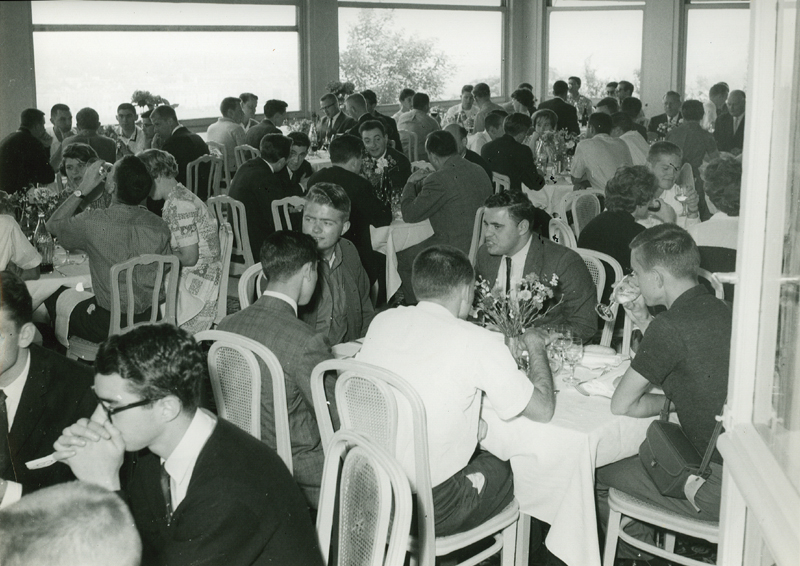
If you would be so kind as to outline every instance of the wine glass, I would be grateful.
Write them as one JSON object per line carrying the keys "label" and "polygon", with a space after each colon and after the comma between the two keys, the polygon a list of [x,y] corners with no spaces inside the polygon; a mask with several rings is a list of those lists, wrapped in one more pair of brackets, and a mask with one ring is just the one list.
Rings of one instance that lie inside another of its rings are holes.
{"label": "wine glass", "polygon": [[613,287],[610,304],[606,305],[602,303],[598,303],[595,307],[596,312],[599,317],[606,321],[614,320],[614,315],[617,305],[623,305],[632,302],[641,294],[638,286],[632,279],[632,275],[628,274],[617,283]]}
{"label": "wine glass", "polygon": [[575,367],[582,359],[584,351],[583,342],[578,339],[573,339],[570,345],[564,350],[564,361],[569,367],[569,375],[563,378],[563,382],[568,385],[576,385],[580,382],[575,378]]}
{"label": "wine glass", "polygon": [[687,216],[688,211],[686,202],[689,197],[688,193],[689,191],[689,187],[682,185],[675,185],[675,199],[682,204],[682,213],[678,216]]}
{"label": "wine glass", "polygon": [[573,343],[573,337],[571,329],[563,327],[556,327],[553,332],[554,336],[552,343],[553,348],[559,357],[563,360],[565,350]]}

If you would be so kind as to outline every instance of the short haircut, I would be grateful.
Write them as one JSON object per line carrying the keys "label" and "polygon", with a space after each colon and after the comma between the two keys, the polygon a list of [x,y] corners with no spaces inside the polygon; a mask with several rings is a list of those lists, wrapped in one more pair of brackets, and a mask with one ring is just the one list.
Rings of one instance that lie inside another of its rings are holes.
{"label": "short haircut", "polygon": [[517,89],[512,93],[511,98],[515,100],[526,108],[529,112],[533,113],[535,110],[533,93],[529,90],[525,89]]}
{"label": "short haircut", "polygon": [[472,284],[475,277],[474,270],[467,256],[460,250],[454,247],[445,245],[435,245],[424,250],[415,258],[412,268],[412,287],[417,298],[421,300],[443,298],[450,297],[461,288]]}
{"label": "short haircut", "polygon": [[358,137],[348,134],[335,137],[331,142],[329,148],[331,162],[334,164],[342,164],[346,163],[355,157],[361,157],[364,147],[363,141]]}
{"label": "short haircut", "polygon": [[636,236],[630,243],[630,249],[639,252],[639,261],[646,270],[650,271],[657,266],[663,267],[674,277],[682,279],[696,279],[698,269],[700,265],[700,255],[696,243],[686,230],[672,223],[664,223],[647,229]]}
{"label": "short haircut", "polygon": [[568,85],[565,81],[561,80],[554,81],[553,90],[553,94],[557,96],[566,96],[568,92]]}
{"label": "short haircut", "polygon": [[381,134],[386,135],[386,130],[385,126],[381,121],[377,120],[369,120],[362,123],[359,127],[359,134],[363,134],[364,131],[375,130],[380,130]]}
{"label": "short haircut", "polygon": [[657,180],[654,174],[650,172],[646,166],[625,166],[618,169],[615,174],[608,182],[605,189],[605,207],[612,212],[624,212],[633,213],[636,207],[648,204],[654,196],[657,186]]}
{"label": "short haircut", "polygon": [[258,96],[252,93],[247,92],[239,94],[239,99],[240,103],[246,103],[252,100],[252,101],[257,102],[258,100]]}
{"label": "short haircut", "polygon": [[403,101],[411,97],[417,92],[410,88],[403,88],[400,92],[398,99],[399,101]]}
{"label": "short haircut", "polygon": [[309,136],[303,132],[297,131],[287,133],[286,137],[291,138],[293,146],[304,147],[308,148],[311,146],[311,142]]}
{"label": "short haircut", "polygon": [[490,112],[486,117],[484,121],[485,128],[497,129],[502,127],[505,118],[508,114],[503,115],[498,112]]}
{"label": "short haircut", "polygon": [[350,95],[346,98],[345,103],[347,104],[349,103],[353,108],[361,113],[366,112],[366,101],[363,96],[359,92],[354,94]]}
{"label": "short haircut", "polygon": [[369,89],[361,90],[361,94],[364,98],[366,102],[372,105],[376,105],[378,101],[377,100],[377,96],[374,91]]}
{"label": "short haircut", "polygon": [[730,98],[731,97],[741,97],[742,101],[746,101],[746,94],[744,91],[740,90],[734,90],[729,93]]}
{"label": "short haircut", "polygon": [[413,95],[412,100],[412,108],[416,109],[423,110],[430,104],[430,98],[426,93],[418,92]]}
{"label": "short haircut", "polygon": [[176,112],[171,106],[167,105],[160,105],[153,109],[150,115],[151,119],[155,117],[161,118],[162,120],[169,121],[171,120],[176,122],[178,121]]}
{"label": "short haircut", "polygon": [[727,96],[730,91],[728,84],[724,82],[720,82],[713,85],[709,90],[709,96],[719,96],[723,95]]}
{"label": "short haircut", "polygon": [[669,155],[676,156],[682,160],[682,151],[680,147],[673,143],[668,141],[659,141],[651,144],[647,157],[647,161],[654,164],[662,155]]}
{"label": "short haircut", "polygon": [[351,200],[343,188],[337,184],[325,182],[321,182],[313,185],[308,191],[305,196],[305,200],[316,204],[329,207],[341,213],[345,222],[349,219],[351,211]]}
{"label": "short haircut", "polygon": [[336,96],[334,94],[330,93],[325,93],[320,99],[320,103],[327,102],[331,102],[337,105],[337,109],[338,107],[338,100]]}
{"label": "short haircut", "polygon": [[202,348],[187,331],[169,324],[140,325],[123,334],[112,335],[100,345],[95,362],[95,371],[101,375],[117,374],[126,381],[127,389],[145,399],[155,401],[173,395],[178,398],[187,413],[193,414],[199,404],[201,389],[208,377],[207,364]]}
{"label": "short haircut", "polygon": [[97,130],[100,125],[99,114],[93,109],[88,107],[80,109],[76,116],[76,122],[78,129],[93,130]]}
{"label": "short haircut", "polygon": [[702,120],[705,113],[703,103],[698,100],[691,100],[691,99],[683,102],[681,106],[681,113],[684,120],[697,121]]}
{"label": "short haircut", "polygon": [[230,111],[235,111],[241,108],[241,99],[234,97],[225,97],[222,101],[220,105],[220,115],[225,116]]}
{"label": "short haircut", "polygon": [[491,195],[486,199],[484,205],[487,209],[502,208],[507,208],[509,217],[518,224],[524,220],[529,221],[529,230],[533,232],[536,215],[536,211],[534,206],[526,194],[520,191],[502,191],[502,192]]}
{"label": "short haircut", "polygon": [[20,117],[20,126],[29,129],[45,123],[45,113],[35,108],[29,108],[22,111]]}
{"label": "short haircut", "polygon": [[453,134],[454,130],[459,135],[458,139],[463,140],[467,138],[469,134],[465,128],[459,124],[455,122],[447,125],[443,130]]}
{"label": "short haircut", "polygon": [[52,106],[50,113],[51,118],[57,115],[58,112],[62,111],[70,113],[70,107],[65,104],[61,103],[57,103]]}
{"label": "short haircut", "polygon": [[541,120],[548,121],[551,125],[554,130],[557,128],[558,122],[558,117],[554,110],[547,109],[540,109],[535,112],[531,117],[531,121],[534,128]]}
{"label": "short haircut", "polygon": [[572,77],[568,77],[568,81],[573,81],[577,83],[578,87],[581,87],[582,83],[581,79],[579,77],[575,76],[570,76]]}
{"label": "short haircut", "polygon": [[134,116],[138,115],[137,114],[136,109],[133,104],[126,102],[120,104],[117,109],[117,114],[121,111],[126,110],[133,112]]}
{"label": "short haircut", "polygon": [[129,508],[118,495],[94,484],[73,481],[45,488],[25,496],[16,504],[0,511],[0,562],[5,566],[26,566],[35,564],[53,566],[139,566],[142,550],[141,541]]}
{"label": "short haircut", "polygon": [[618,112],[611,115],[612,124],[612,128],[620,128],[624,132],[630,131],[634,129],[634,123],[631,117],[627,114],[623,112]]}
{"label": "short haircut", "polygon": [[611,113],[615,113],[619,111],[619,103],[616,98],[610,97],[606,97],[601,99],[596,106],[596,108],[604,107],[608,107]]}
{"label": "short haircut", "polygon": [[533,86],[529,83],[525,82],[523,82],[519,84],[517,88],[520,89],[524,89],[532,91],[533,90]]}
{"label": "short haircut", "polygon": [[664,98],[676,98],[680,101],[681,96],[678,92],[670,90],[665,93]]}
{"label": "short haircut", "polygon": [[143,161],[137,157],[132,155],[127,155],[115,164],[114,173],[114,180],[116,184],[116,195],[117,199],[124,203],[133,206],[137,206],[150,194],[153,184],[153,179]]}
{"label": "short haircut", "polygon": [[513,113],[506,117],[503,123],[503,128],[505,133],[514,137],[518,136],[518,135],[527,133],[531,126],[532,122],[530,116],[520,113]]}
{"label": "short haircut", "polygon": [[610,134],[612,127],[612,121],[611,116],[601,112],[593,112],[589,118],[588,125],[594,128],[597,133]]}
{"label": "short haircut", "polygon": [[298,232],[281,230],[274,232],[265,238],[260,251],[260,260],[263,272],[267,279],[273,281],[287,281],[299,271],[304,266],[310,262],[316,266],[319,256],[316,243],[312,236]]}
{"label": "short haircut", "polygon": [[425,143],[425,148],[427,153],[432,154],[441,158],[448,157],[457,153],[457,146],[454,138],[450,133],[440,130],[430,133],[427,137]]}
{"label": "short haircut", "polygon": [[23,325],[32,321],[32,299],[26,285],[22,279],[11,271],[0,271],[0,310],[5,311],[18,329]]}
{"label": "short haircut", "polygon": [[489,86],[485,83],[481,82],[474,85],[473,91],[473,95],[477,98],[486,98],[490,97],[490,90]]}
{"label": "short haircut", "polygon": [[631,96],[623,100],[619,105],[620,111],[624,112],[630,116],[634,120],[638,117],[642,109],[642,103],[640,99],[636,97]]}
{"label": "short haircut", "polygon": [[707,165],[703,174],[705,193],[717,209],[730,216],[739,216],[742,170],[742,163],[733,156],[727,153],[722,153],[720,157],[714,159]]}
{"label": "short haircut", "polygon": [[271,99],[267,100],[264,106],[264,114],[266,119],[269,119],[277,114],[281,114],[285,113],[288,107],[288,104],[281,100]]}
{"label": "short haircut", "polygon": [[66,175],[66,159],[69,158],[76,159],[83,163],[88,163],[90,160],[99,158],[96,152],[90,145],[83,143],[73,143],[63,149],[60,170],[63,175]]}
{"label": "short haircut", "polygon": [[465,94],[463,93],[468,92],[471,94],[473,93],[474,86],[470,84],[467,84],[461,87],[461,94]]}
{"label": "short haircut", "polygon": [[634,85],[628,81],[624,80],[620,81],[619,81],[617,85],[617,89],[621,89],[632,93],[634,90]]}
{"label": "short haircut", "polygon": [[618,84],[616,81],[611,81],[606,84],[606,88],[612,87],[615,88],[619,85]]}
{"label": "short haircut", "polygon": [[137,154],[137,156],[145,165],[150,175],[154,180],[159,177],[176,178],[178,174],[178,165],[175,157],[165,151],[157,149],[147,149]]}
{"label": "short haircut", "polygon": [[145,111],[141,113],[140,117],[143,119],[150,119],[151,115],[153,111],[148,109],[148,110]]}
{"label": "short haircut", "polygon": [[291,152],[292,140],[281,134],[274,133],[264,135],[260,142],[259,148],[260,156],[269,163],[276,163],[282,158],[288,158]]}

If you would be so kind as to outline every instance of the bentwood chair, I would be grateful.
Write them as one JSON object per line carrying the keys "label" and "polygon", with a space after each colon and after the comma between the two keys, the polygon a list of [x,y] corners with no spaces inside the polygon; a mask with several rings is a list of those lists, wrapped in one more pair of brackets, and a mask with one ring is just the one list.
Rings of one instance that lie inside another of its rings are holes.
{"label": "bentwood chair", "polygon": [[247,144],[243,144],[235,147],[234,151],[236,166],[237,170],[246,162],[260,155],[259,150],[252,146]]}
{"label": "bentwood chair", "polygon": [[401,142],[402,148],[399,148],[407,157],[411,163],[418,161],[417,137],[417,133],[402,129],[398,130]]}
{"label": "bentwood chair", "polygon": [[[221,158],[211,155],[204,155],[192,161],[187,166],[187,188],[193,193],[198,196],[203,200],[220,195],[221,191],[220,186],[223,166],[223,162]],[[207,171],[207,176],[203,175],[203,170]]]}
{"label": "bentwood chair", "polygon": [[397,430],[400,421],[413,431],[414,476],[408,478],[415,493],[418,524],[417,536],[410,537],[408,549],[412,557],[412,564],[434,566],[436,556],[447,555],[490,537],[494,537],[494,544],[459,565],[476,564],[502,551],[502,566],[514,565],[518,528],[524,529],[525,521],[520,519],[519,506],[516,499],[497,515],[475,528],[453,535],[436,537],[434,530],[435,521],[431,485],[427,428],[425,407],[417,391],[396,374],[375,366],[350,359],[322,361],[312,372],[311,383],[315,412],[320,429],[322,444],[327,456],[333,437],[333,429],[323,383],[324,373],[330,371],[339,371],[335,392],[342,430],[350,430],[364,435],[391,454],[396,454]]}
{"label": "bentwood chair", "polygon": [[317,520],[317,531],[324,562],[329,564],[329,555],[334,525],[338,523],[337,566],[403,566],[410,530],[413,504],[409,484],[402,467],[395,458],[366,437],[349,430],[341,430],[333,436],[325,458]]}
{"label": "bentwood chair", "polygon": [[224,187],[225,191],[229,190],[232,176],[232,170],[228,155],[227,150],[224,144],[212,141],[207,141],[207,145],[210,151],[213,155],[222,159],[223,166],[221,182],[224,183]]}
{"label": "bentwood chair", "polygon": [[[710,288],[715,293],[716,299],[725,300],[725,292],[723,284],[716,275],[702,268],[698,268],[698,276],[703,284]],[[708,284],[703,283],[704,279]]]}
{"label": "bentwood chair", "polygon": [[470,262],[474,267],[476,260],[478,250],[485,240],[485,235],[483,231],[483,221],[485,213],[485,207],[480,207],[476,212],[473,228],[471,244],[469,252],[469,258]]}
{"label": "bentwood chair", "polygon": [[595,194],[600,203],[600,210],[602,210],[605,198],[603,190],[588,188],[570,192],[564,195],[559,202],[555,203],[554,207],[553,216],[560,218],[571,226],[574,221],[572,214],[572,204],[575,198],[587,194]]}
{"label": "bentwood chair", "polygon": [[571,207],[573,222],[573,226],[576,238],[579,238],[581,232],[592,219],[599,215],[601,211],[599,198],[594,193],[579,191],[575,195],[572,201]]}
{"label": "bentwood chair", "polygon": [[573,249],[577,248],[577,241],[574,233],[571,228],[567,225],[566,221],[559,218],[552,218],[549,223],[549,229],[550,239],[556,243],[560,244]]}
{"label": "bentwood chair", "polygon": [[238,295],[241,309],[247,308],[251,304],[263,293],[263,289],[265,285],[265,278],[260,262],[248,268],[240,277],[238,287]]}
{"label": "bentwood chair", "polygon": [[219,234],[222,268],[218,297],[217,314],[214,323],[217,324],[227,315],[227,295],[228,283],[230,272],[230,261],[232,253],[233,243],[233,232],[230,223],[226,222],[220,225]]}
{"label": "bentwood chair", "polygon": [[227,221],[232,225],[234,238],[232,253],[236,260],[231,264],[231,273],[237,277],[256,262],[250,247],[245,207],[243,203],[226,195],[216,197],[208,198],[207,205],[221,227]]}
{"label": "bentwood chair", "polygon": [[[194,335],[196,342],[212,341],[208,354],[208,366],[215,403],[220,417],[229,421],[258,439],[263,440],[278,453],[290,472],[293,470],[284,375],[282,367],[276,356],[265,346],[251,339],[235,333],[217,330],[205,330]],[[266,439],[262,439],[261,422],[261,407],[264,402],[270,403],[273,409],[275,432],[275,445]],[[262,383],[272,383],[271,392],[262,391]]]}
{"label": "bentwood chair", "polygon": [[290,216],[290,208],[298,208],[302,209],[305,203],[304,198],[299,196],[291,196],[281,199],[273,200],[271,204],[273,218],[275,230],[292,230],[293,228]]}
{"label": "bentwood chair", "polygon": [[495,172],[493,172],[493,179],[494,193],[496,194],[505,191],[510,190],[510,180],[509,176]]}
{"label": "bentwood chair", "polygon": [[[575,251],[580,254],[590,273],[597,290],[597,302],[601,301],[606,285],[607,275],[604,263],[611,267],[614,277],[613,285],[618,283],[624,276],[622,267],[616,259],[609,255],[604,253],[578,247]],[[616,320],[621,310],[625,310],[618,304],[614,310],[614,319],[610,321],[605,321],[601,337],[600,345],[611,346]],[[628,340],[627,348],[623,337],[623,354],[628,355],[631,325],[630,320],[626,315],[624,323],[624,335]]]}

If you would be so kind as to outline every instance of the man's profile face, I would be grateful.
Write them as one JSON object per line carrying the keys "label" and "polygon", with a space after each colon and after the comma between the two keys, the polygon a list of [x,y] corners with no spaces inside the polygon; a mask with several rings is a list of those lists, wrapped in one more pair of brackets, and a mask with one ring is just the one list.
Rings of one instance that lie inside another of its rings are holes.
{"label": "man's profile face", "polygon": [[735,95],[730,96],[728,100],[729,111],[732,116],[737,117],[741,116],[745,111],[745,98],[739,95],[733,94]]}
{"label": "man's profile face", "polygon": [[338,101],[332,100],[324,100],[320,102],[320,108],[329,119],[333,119],[339,111]]}
{"label": "man's profile face", "polygon": [[345,114],[350,117],[354,119],[357,119],[354,108],[352,103],[346,101],[345,106]]}
{"label": "man's profile face", "polygon": [[255,116],[257,104],[257,99],[249,99],[245,102],[242,102],[241,105],[243,116],[249,119],[251,119]]}
{"label": "man's profile face", "polygon": [[70,131],[72,127],[72,118],[71,112],[63,110],[58,110],[55,116],[51,117],[51,122],[56,129],[60,131],[65,133]]}
{"label": "man's profile face", "polygon": [[483,224],[483,228],[485,235],[485,243],[489,254],[494,256],[513,254],[529,233],[520,234],[520,225],[509,216],[507,207],[500,207],[496,208],[486,208]]}
{"label": "man's profile face", "polygon": [[284,125],[286,118],[286,111],[285,111],[281,113],[276,113],[272,118],[271,120],[275,126],[279,128]]}
{"label": "man's profile face", "polygon": [[118,111],[117,118],[119,125],[123,131],[128,132],[133,130],[135,126],[136,114],[135,112],[129,109],[123,109]]}
{"label": "man's profile face", "polygon": [[657,287],[654,280],[654,272],[648,270],[641,264],[641,252],[638,248],[631,251],[632,282],[639,286],[640,291],[646,305],[653,306],[660,304]]}
{"label": "man's profile face", "polygon": [[158,115],[151,115],[151,120],[154,132],[164,141],[165,141],[171,136],[174,126],[171,120],[166,120]]}
{"label": "man's profile face", "polygon": [[20,345],[20,334],[21,330],[13,320],[8,312],[4,309],[0,308],[0,380],[6,371],[13,367],[17,361]]}
{"label": "man's profile face", "polygon": [[648,160],[648,167],[657,179],[660,192],[671,189],[675,182],[678,171],[682,165],[682,160],[676,155],[667,155],[661,154],[654,163]]}
{"label": "man's profile face", "polygon": [[293,144],[290,151],[290,155],[287,161],[287,167],[292,171],[296,171],[301,165],[305,159],[308,153],[308,146],[302,146]]}
{"label": "man's profile face", "polygon": [[675,116],[679,113],[681,104],[680,98],[673,96],[664,96],[663,103],[665,114],[671,118]]}
{"label": "man's profile face", "polygon": [[571,94],[576,95],[578,94],[580,86],[578,84],[574,79],[570,79],[569,81],[568,79],[568,89]]}
{"label": "man's profile face", "polygon": [[314,202],[306,201],[303,212],[303,223],[302,232],[312,236],[317,243],[318,250],[324,253],[332,249],[349,226],[349,222],[345,221],[343,213],[327,205],[322,205]]}
{"label": "man's profile face", "polygon": [[142,117],[142,128],[146,138],[151,139],[155,136],[155,131],[151,119],[148,117]]}
{"label": "man's profile face", "polygon": [[367,153],[374,158],[378,158],[384,155],[386,148],[388,138],[378,129],[374,129],[370,130],[365,130],[361,135]]}
{"label": "man's profile face", "polygon": [[471,109],[474,101],[474,97],[472,93],[468,91],[466,91],[461,94],[461,104],[463,110],[467,110]]}
{"label": "man's profile face", "polygon": [[[111,418],[111,422],[120,432],[125,444],[125,450],[130,452],[141,450],[149,446],[158,436],[161,432],[162,426],[155,417],[156,407],[153,403],[128,409],[115,414]],[[128,387],[128,381],[123,379],[118,373],[108,375],[96,374],[94,380],[94,391],[100,402],[107,409],[111,410],[144,400],[139,394],[131,392]]]}
{"label": "man's profile face", "polygon": [[609,97],[615,97],[616,93],[616,86],[610,86],[610,85],[606,87],[606,96]]}
{"label": "man's profile face", "polygon": [[713,104],[719,109],[720,109],[724,106],[726,102],[728,97],[727,93],[722,93],[724,94],[710,95],[710,99]]}

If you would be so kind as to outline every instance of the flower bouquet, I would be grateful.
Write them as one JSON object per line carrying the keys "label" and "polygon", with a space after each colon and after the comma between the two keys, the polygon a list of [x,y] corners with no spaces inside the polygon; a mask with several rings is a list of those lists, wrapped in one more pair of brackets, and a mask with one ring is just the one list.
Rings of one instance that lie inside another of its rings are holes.
{"label": "flower bouquet", "polygon": [[345,97],[355,93],[355,85],[351,82],[330,81],[326,87],[330,93],[335,94],[341,105],[344,101]]}
{"label": "flower bouquet", "polygon": [[174,108],[178,106],[178,104],[172,104],[166,99],[158,95],[154,95],[147,91],[136,90],[132,95],[131,103],[141,107],[147,106],[149,110],[153,110],[156,106],[165,105],[170,106]]}
{"label": "flower bouquet", "polygon": [[672,129],[679,124],[680,124],[681,120],[680,119],[675,123],[673,123],[668,120],[658,125],[657,130],[657,136],[659,140],[664,140]]}
{"label": "flower bouquet", "polygon": [[367,179],[371,184],[376,197],[387,206],[391,205],[392,194],[385,194],[387,190],[384,180],[384,176],[398,164],[388,153],[379,158],[375,158],[364,152],[362,161],[361,176]]}
{"label": "flower bouquet", "polygon": [[300,132],[308,135],[311,127],[312,122],[308,119],[302,118],[304,119],[295,119],[285,122],[291,132]]}

